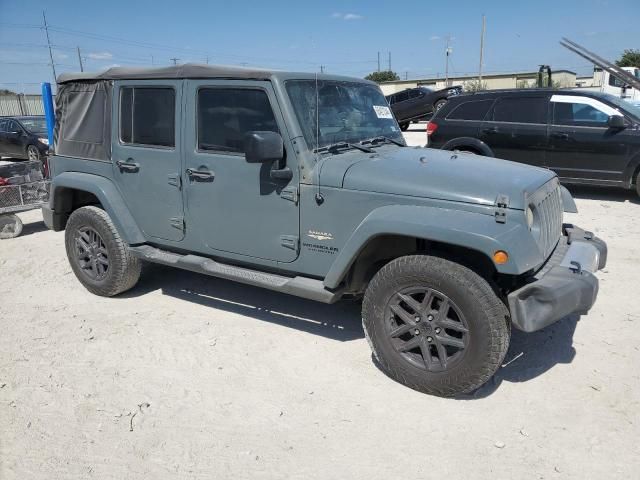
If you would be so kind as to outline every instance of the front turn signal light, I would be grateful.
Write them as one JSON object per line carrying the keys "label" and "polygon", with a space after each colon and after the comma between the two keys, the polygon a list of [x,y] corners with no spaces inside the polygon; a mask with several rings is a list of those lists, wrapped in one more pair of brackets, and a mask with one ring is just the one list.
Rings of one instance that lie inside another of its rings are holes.
{"label": "front turn signal light", "polygon": [[508,253],[502,250],[499,250],[494,253],[493,258],[494,262],[497,264],[501,265],[507,263],[509,258]]}

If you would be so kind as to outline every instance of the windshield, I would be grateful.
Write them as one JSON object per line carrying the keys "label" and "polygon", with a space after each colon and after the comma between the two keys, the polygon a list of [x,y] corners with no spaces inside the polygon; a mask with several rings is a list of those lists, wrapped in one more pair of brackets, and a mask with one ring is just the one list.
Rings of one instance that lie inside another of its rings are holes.
{"label": "windshield", "polygon": [[373,137],[384,136],[403,143],[403,138],[387,102],[378,87],[366,83],[326,80],[291,80],[286,83],[286,88],[309,149],[321,148],[341,142],[356,143]]}
{"label": "windshield", "polygon": [[30,131],[36,133],[47,132],[46,121],[44,118],[21,118],[20,121],[25,128]]}
{"label": "windshield", "polygon": [[640,107],[628,100],[622,99],[610,94],[601,94],[605,99],[617,107],[618,110],[622,110],[621,113],[630,114],[638,120],[640,120]]}

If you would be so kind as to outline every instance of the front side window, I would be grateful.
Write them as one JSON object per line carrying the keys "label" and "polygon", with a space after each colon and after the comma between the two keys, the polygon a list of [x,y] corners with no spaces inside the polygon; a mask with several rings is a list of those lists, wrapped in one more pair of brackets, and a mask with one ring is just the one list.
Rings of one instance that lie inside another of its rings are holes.
{"label": "front side window", "polygon": [[175,147],[175,92],[173,88],[163,87],[122,87],[120,95],[120,138],[122,143],[127,144],[168,147]]}
{"label": "front side window", "polygon": [[0,132],[7,132],[7,130],[8,120],[2,119],[0,119]]}
{"label": "front side window", "polygon": [[409,96],[411,99],[416,98],[418,98],[424,96],[424,93],[419,89],[412,89],[414,90],[410,90]]}
{"label": "front side window", "polygon": [[588,104],[580,103],[561,103],[554,103],[554,125],[580,126],[603,127],[607,126],[609,115],[600,109]]}
{"label": "front side window", "polygon": [[521,123],[534,124],[547,124],[547,108],[548,102],[545,97],[507,97],[499,99],[494,108],[493,116],[493,120],[499,122]]}
{"label": "front side window", "polygon": [[404,142],[396,121],[379,87],[366,83],[330,80],[291,80],[286,82],[286,89],[306,142],[311,149],[318,148],[342,142],[355,143],[378,136],[386,136],[401,142]]}
{"label": "front side window", "polygon": [[244,153],[244,137],[246,133],[253,131],[266,131],[279,132],[278,126],[266,92],[262,90],[235,88],[203,88],[198,91],[197,119],[198,123],[198,149],[205,151],[218,151],[234,153]]}
{"label": "front side window", "polygon": [[470,101],[462,103],[453,109],[446,118],[449,120],[457,120],[478,121],[483,120],[485,116],[492,104],[494,100],[482,100],[478,101]]}

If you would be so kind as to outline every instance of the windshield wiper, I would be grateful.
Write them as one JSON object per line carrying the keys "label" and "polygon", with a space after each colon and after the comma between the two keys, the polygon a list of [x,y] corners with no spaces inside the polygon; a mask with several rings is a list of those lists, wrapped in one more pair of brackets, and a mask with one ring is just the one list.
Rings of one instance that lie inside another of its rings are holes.
{"label": "windshield wiper", "polygon": [[366,139],[360,142],[361,145],[368,143],[374,146],[380,143],[383,143],[388,142],[394,144],[398,146],[404,147],[407,145],[397,140],[384,136],[378,136],[370,139]]}
{"label": "windshield wiper", "polygon": [[339,142],[337,143],[315,149],[314,148],[314,153],[326,152],[334,154],[339,152],[340,149],[347,149],[354,148],[366,153],[371,153],[374,151],[360,144],[356,144],[345,142]]}

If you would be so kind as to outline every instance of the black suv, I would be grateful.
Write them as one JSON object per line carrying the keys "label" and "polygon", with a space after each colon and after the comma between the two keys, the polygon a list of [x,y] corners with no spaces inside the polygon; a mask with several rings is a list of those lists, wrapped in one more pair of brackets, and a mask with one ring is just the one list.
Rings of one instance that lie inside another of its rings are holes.
{"label": "black suv", "polygon": [[511,160],[550,169],[556,172],[563,182],[609,186],[618,186],[629,189],[635,186],[640,196],[640,108],[628,102],[607,94],[578,90],[525,89],[519,90],[481,92],[454,97],[433,117],[427,128],[429,147],[463,151]]}
{"label": "black suv", "polygon": [[435,91],[426,87],[420,87],[407,89],[385,97],[391,108],[400,126],[401,130],[405,131],[412,121],[417,121],[429,117],[445,105],[450,97],[458,95],[462,92],[462,87],[458,86],[454,86]]}

